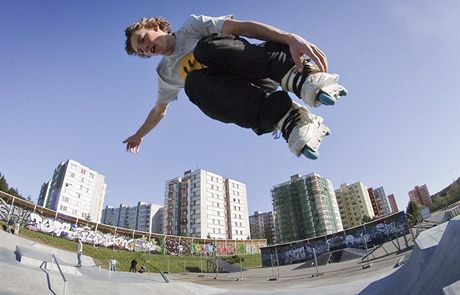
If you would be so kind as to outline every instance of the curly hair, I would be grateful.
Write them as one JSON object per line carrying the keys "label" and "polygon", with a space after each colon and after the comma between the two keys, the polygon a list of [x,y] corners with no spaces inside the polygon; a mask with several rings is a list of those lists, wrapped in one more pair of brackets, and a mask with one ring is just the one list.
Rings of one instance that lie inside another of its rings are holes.
{"label": "curly hair", "polygon": [[130,39],[133,33],[137,30],[145,28],[146,29],[155,29],[157,28],[168,34],[172,32],[171,25],[167,19],[160,17],[152,17],[148,18],[144,17],[138,21],[134,23],[125,29],[125,35],[126,39],[125,44],[125,49],[128,55],[137,55],[142,56],[133,50],[132,45]]}

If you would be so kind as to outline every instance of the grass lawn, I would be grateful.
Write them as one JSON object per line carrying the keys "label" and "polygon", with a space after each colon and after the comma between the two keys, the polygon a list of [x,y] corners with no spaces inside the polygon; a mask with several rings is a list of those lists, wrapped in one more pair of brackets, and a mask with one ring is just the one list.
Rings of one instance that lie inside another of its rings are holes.
{"label": "grass lawn", "polygon": [[[129,271],[131,261],[134,257],[137,261],[137,268],[144,264],[148,272],[168,271],[172,273],[185,272],[207,272],[207,263],[206,256],[201,257],[199,256],[168,256],[134,252],[130,252],[123,250],[114,250],[107,248],[84,244],[84,249],[83,254],[92,257],[95,263],[106,269],[109,267],[109,261],[114,257],[119,263],[118,270],[123,271]],[[31,240],[53,247],[69,251],[76,252],[77,246],[77,242],[66,240],[68,239],[52,236],[44,233],[32,231],[21,227],[19,232],[19,236]],[[218,258],[226,261],[235,265],[239,265],[241,259],[243,268],[255,268],[261,266],[261,254],[247,254],[249,255],[227,256],[219,256]],[[4,225],[3,221],[1,224]]]}

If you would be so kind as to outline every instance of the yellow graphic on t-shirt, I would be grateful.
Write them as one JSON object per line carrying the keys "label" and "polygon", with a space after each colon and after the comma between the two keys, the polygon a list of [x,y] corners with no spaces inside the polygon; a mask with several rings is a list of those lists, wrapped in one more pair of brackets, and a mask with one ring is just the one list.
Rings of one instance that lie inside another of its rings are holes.
{"label": "yellow graphic on t-shirt", "polygon": [[179,72],[181,77],[185,80],[188,74],[189,73],[194,70],[206,68],[206,66],[198,62],[195,58],[192,52],[182,58],[179,63]]}

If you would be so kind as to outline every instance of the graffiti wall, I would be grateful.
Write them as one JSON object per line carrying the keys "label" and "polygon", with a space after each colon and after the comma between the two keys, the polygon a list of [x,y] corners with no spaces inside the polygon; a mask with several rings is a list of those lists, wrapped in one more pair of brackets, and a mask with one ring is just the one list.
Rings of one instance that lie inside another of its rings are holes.
{"label": "graffiti wall", "polygon": [[173,255],[208,255],[206,256],[260,253],[259,248],[267,245],[263,243],[254,243],[250,241],[239,241],[238,245],[235,241],[219,240],[210,240],[206,242],[199,239],[195,240],[187,237],[172,236],[152,237],[147,233],[136,232],[144,235],[134,238],[134,234],[131,230],[121,229],[119,230],[129,233],[124,235],[116,232],[116,230],[109,232],[103,232],[99,229],[97,224],[84,221],[84,220],[73,222],[66,220],[66,216],[62,215],[56,213],[54,217],[47,217],[35,211],[24,209],[19,206],[8,204],[0,197],[0,220],[7,222],[12,221],[27,229],[44,233],[74,241],[78,238],[82,239],[83,243],[104,247],[137,252],[147,252],[156,254]]}
{"label": "graffiti wall", "polygon": [[262,266],[271,266],[273,261],[278,260],[280,265],[284,265],[303,262],[309,260],[314,259],[313,249],[315,249],[317,257],[323,253],[343,249],[348,247],[363,249],[378,245],[409,233],[406,216],[404,212],[399,212],[385,218],[377,220],[359,227],[345,230],[334,234],[316,238],[261,248],[262,260]]}

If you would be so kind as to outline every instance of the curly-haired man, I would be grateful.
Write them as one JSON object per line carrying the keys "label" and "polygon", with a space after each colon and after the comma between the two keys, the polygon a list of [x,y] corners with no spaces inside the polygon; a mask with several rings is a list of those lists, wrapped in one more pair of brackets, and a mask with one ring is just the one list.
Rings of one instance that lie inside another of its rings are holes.
{"label": "curly-haired man", "polygon": [[[234,20],[233,15],[219,17],[199,16],[192,15],[179,30],[173,33],[169,22],[162,17],[144,18],[125,29],[127,54],[148,57],[159,55],[164,56],[157,67],[158,81],[158,96],[156,104],[136,133],[125,140],[127,151],[137,154],[142,138],[156,126],[165,115],[170,102],[176,99],[179,91],[184,88],[188,98],[208,116],[223,123],[233,123],[245,128],[252,128],[257,135],[274,132],[280,132],[287,142],[290,149],[297,157],[302,154],[311,159],[317,159],[319,146],[325,136],[329,134],[329,128],[324,125],[322,118],[311,113],[307,107],[292,101],[287,92],[292,92],[311,107],[334,104],[340,96],[346,95],[346,89],[338,83],[338,75],[327,73],[328,66],[326,56],[318,47],[299,36],[259,22]],[[258,39],[266,42],[259,44],[252,44],[242,37]],[[276,90],[280,85],[283,90]]]}

